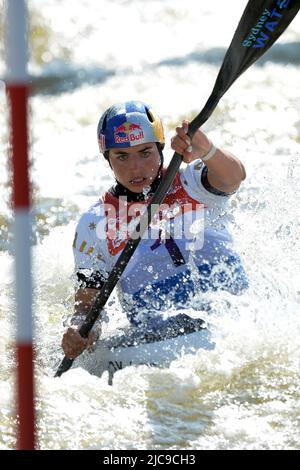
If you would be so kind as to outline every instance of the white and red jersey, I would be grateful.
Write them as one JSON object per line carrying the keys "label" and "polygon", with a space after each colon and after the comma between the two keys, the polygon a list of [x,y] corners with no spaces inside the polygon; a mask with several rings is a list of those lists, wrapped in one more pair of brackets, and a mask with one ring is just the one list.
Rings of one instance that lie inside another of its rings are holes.
{"label": "white and red jersey", "polygon": [[[129,262],[119,282],[119,290],[120,298],[129,316],[136,319],[141,310],[158,311],[172,304],[184,305],[197,290],[205,291],[209,289],[224,289],[237,293],[247,287],[247,280],[239,258],[232,245],[233,241],[228,226],[229,222],[226,215],[229,196],[224,195],[220,196],[209,191],[202,185],[201,176],[205,168],[200,160],[196,160],[178,173],[164,201]],[[92,279],[92,284],[87,281],[86,287],[97,287],[97,283],[101,278],[100,287],[120,255],[133,228],[136,224],[139,215],[149,201],[130,202],[106,192],[101,199],[82,215],[77,227],[73,246],[75,261],[75,271],[83,276],[84,280]]]}

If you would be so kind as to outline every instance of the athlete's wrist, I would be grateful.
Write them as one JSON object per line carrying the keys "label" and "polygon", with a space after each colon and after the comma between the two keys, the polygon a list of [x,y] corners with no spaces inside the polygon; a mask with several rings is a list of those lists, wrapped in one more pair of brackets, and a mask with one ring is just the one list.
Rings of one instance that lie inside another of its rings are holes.
{"label": "athlete's wrist", "polygon": [[210,141],[210,146],[208,151],[201,156],[200,157],[202,161],[207,162],[209,160],[215,155],[217,151],[217,147]]}

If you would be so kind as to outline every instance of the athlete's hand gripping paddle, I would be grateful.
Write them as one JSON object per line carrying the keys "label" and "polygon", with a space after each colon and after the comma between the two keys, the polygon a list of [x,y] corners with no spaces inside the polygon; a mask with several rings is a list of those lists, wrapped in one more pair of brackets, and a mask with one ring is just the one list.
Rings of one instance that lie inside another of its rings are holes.
{"label": "athlete's hand gripping paddle", "polygon": [[[300,0],[249,0],[224,59],[212,92],[202,111],[193,119],[189,126],[188,135],[191,139],[197,129],[205,123],[216,107],[221,98],[239,76],[265,53],[281,35],[296,15],[300,8]],[[183,157],[175,152],[166,173],[145,212],[111,272],[106,282],[97,297],[91,309],[79,331],[82,337],[87,337],[90,331],[101,312],[114,288],[122,274],[159,206],[163,201],[178,171]],[[60,376],[72,366],[73,360],[65,357],[61,363],[55,375]]]}

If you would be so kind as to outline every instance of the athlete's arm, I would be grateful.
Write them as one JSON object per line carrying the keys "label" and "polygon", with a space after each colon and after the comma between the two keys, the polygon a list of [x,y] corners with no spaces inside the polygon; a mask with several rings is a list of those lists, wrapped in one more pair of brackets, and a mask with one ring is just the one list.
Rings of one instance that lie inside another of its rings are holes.
{"label": "athlete's arm", "polygon": [[73,250],[75,265],[76,284],[74,310],[72,318],[70,323],[71,327],[64,333],[61,345],[66,356],[73,359],[82,353],[84,349],[89,348],[97,338],[97,333],[94,328],[89,334],[88,338],[82,338],[78,332],[78,328],[81,326],[93,303],[97,295],[101,289],[105,281],[106,264],[105,257],[102,253],[100,241],[96,234],[96,229],[98,221],[95,217],[93,211],[88,211],[82,215],[77,226],[73,246]]}
{"label": "athlete's arm", "polygon": [[[211,186],[225,193],[231,193],[237,190],[242,182],[246,177],[245,169],[241,161],[231,153],[223,149],[217,148],[213,156],[205,162],[208,171],[207,176],[208,181]],[[188,127],[188,121],[183,121],[182,127],[177,127],[176,130],[177,135],[172,138],[171,145],[174,150],[183,156],[183,161],[189,163],[208,154],[211,148],[211,143],[207,136],[199,129],[195,133],[191,142],[189,138],[186,134]]]}
{"label": "athlete's arm", "polygon": [[76,318],[76,316],[81,315],[79,316],[85,315],[88,313],[96,298],[97,294],[99,294],[99,289],[91,288],[80,288],[76,291],[75,296],[75,300],[74,317],[72,318]]}
{"label": "athlete's arm", "polygon": [[88,313],[99,291],[98,289],[86,288],[79,288],[75,294],[75,303],[74,314],[71,320],[71,325],[64,334],[61,345],[66,356],[71,359],[75,358],[83,352],[87,348],[91,347],[99,335],[94,331],[90,331],[88,338],[82,338],[77,330],[82,323],[85,317]]}

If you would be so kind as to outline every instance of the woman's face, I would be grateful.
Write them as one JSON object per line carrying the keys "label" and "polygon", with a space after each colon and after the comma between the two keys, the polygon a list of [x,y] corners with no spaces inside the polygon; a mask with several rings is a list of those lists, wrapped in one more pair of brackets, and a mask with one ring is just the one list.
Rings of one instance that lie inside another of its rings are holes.
{"label": "woman's face", "polygon": [[129,190],[136,193],[142,192],[144,188],[149,187],[155,179],[158,173],[161,161],[161,158],[156,143],[148,143],[126,148],[117,148],[109,150],[109,160],[116,179],[120,183]]}

